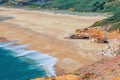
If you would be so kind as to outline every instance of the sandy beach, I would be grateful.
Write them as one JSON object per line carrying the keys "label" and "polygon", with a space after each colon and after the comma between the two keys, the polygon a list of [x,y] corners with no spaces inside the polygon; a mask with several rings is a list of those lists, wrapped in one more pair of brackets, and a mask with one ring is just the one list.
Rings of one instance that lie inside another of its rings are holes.
{"label": "sandy beach", "polygon": [[81,28],[85,28],[90,26],[91,25],[95,22],[105,18],[107,17],[99,16],[75,16],[71,15],[55,14],[46,12],[34,11],[29,11],[20,9],[4,8],[1,7],[0,10],[0,37],[3,37],[10,41],[14,40],[18,40],[19,42],[17,43],[22,44],[27,44],[31,45],[27,48],[30,49],[36,50],[43,53],[48,54],[52,56],[57,58],[58,60],[56,63],[55,70],[56,68],[56,73],[59,75],[63,73],[71,73],[80,68],[87,65],[91,64],[96,61],[101,59],[102,57],[94,53],[96,51],[106,46],[106,44],[102,44],[92,43],[90,41],[86,40],[79,40],[65,39],[65,37],[67,37],[74,33],[74,30]]}

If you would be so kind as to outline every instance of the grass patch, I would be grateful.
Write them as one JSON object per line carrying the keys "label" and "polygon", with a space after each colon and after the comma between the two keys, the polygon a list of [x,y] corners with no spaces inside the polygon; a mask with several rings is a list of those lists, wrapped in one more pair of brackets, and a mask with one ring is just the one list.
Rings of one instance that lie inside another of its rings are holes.
{"label": "grass patch", "polygon": [[93,27],[102,26],[110,24],[112,25],[111,29],[120,29],[120,14],[119,16],[120,12],[120,11],[116,11],[118,12],[115,12],[113,16],[103,20],[95,22],[92,26],[89,27]]}

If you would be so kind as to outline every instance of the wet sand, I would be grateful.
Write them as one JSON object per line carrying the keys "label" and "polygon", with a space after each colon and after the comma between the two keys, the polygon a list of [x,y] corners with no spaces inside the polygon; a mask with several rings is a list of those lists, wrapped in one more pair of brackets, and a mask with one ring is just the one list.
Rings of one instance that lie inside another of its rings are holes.
{"label": "wet sand", "polygon": [[56,63],[55,70],[56,68],[56,73],[59,75],[63,73],[71,73],[80,68],[81,67],[88,65],[96,61],[101,59],[102,57],[95,54],[95,51],[105,47],[104,46],[106,45],[102,44],[90,43],[89,41],[85,40],[75,40],[65,39],[65,37],[67,37],[71,35],[71,34],[75,32],[73,31],[79,28],[85,28],[91,25],[95,22],[99,20],[103,19],[106,17],[98,16],[76,16],[59,14],[55,14],[46,12],[30,11],[18,9],[2,8],[1,6],[0,11],[0,17],[6,17],[5,19],[0,21],[0,37],[3,37],[10,41],[14,40],[18,40],[19,42],[17,43],[22,44],[29,44],[31,45],[27,48],[30,49],[36,50],[43,53],[48,54],[52,56],[57,58],[58,60]]}

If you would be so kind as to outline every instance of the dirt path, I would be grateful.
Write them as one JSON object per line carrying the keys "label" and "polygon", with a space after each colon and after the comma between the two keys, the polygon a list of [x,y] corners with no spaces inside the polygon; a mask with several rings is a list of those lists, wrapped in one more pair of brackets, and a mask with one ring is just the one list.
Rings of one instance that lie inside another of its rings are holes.
{"label": "dirt path", "polygon": [[56,70],[57,74],[60,74],[60,72],[65,72],[69,73],[74,71],[83,66],[90,64],[95,61],[99,60],[102,57],[98,57],[100,56],[94,54],[94,53],[97,49],[104,48],[105,45],[101,44],[95,44],[88,42],[90,41],[78,40],[73,40],[63,39],[66,37],[70,35],[74,32],[74,30],[79,28],[83,28],[87,27],[91,25],[95,22],[99,20],[103,19],[106,17],[82,16],[74,16],[58,14],[54,14],[45,12],[31,11],[15,9],[5,8],[0,8],[0,37],[4,37],[8,39],[9,40],[19,40],[19,43],[30,44],[30,45],[28,48],[37,50],[44,53],[51,55],[57,58],[58,58],[58,60],[56,66]]}

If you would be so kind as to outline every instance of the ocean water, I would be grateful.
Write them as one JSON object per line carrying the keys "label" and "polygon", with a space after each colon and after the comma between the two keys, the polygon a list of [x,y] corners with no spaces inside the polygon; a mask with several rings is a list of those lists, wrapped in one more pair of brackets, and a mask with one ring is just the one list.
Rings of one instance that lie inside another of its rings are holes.
{"label": "ocean water", "polygon": [[42,67],[42,66],[38,68],[39,67],[36,67],[34,63],[31,61],[24,60],[24,58],[20,58],[12,56],[11,54],[15,54],[16,53],[10,50],[8,50],[1,48],[0,49],[0,80],[27,80],[31,78],[40,77],[47,76],[46,72]]}
{"label": "ocean water", "polygon": [[54,66],[56,63],[57,59],[47,54],[42,53],[35,50],[29,50],[25,48],[29,45],[23,44],[19,45],[17,44],[16,46],[16,41],[9,41],[7,42],[0,42],[0,80],[27,80],[32,78],[41,77],[50,76],[54,76],[56,75],[54,70]]}

